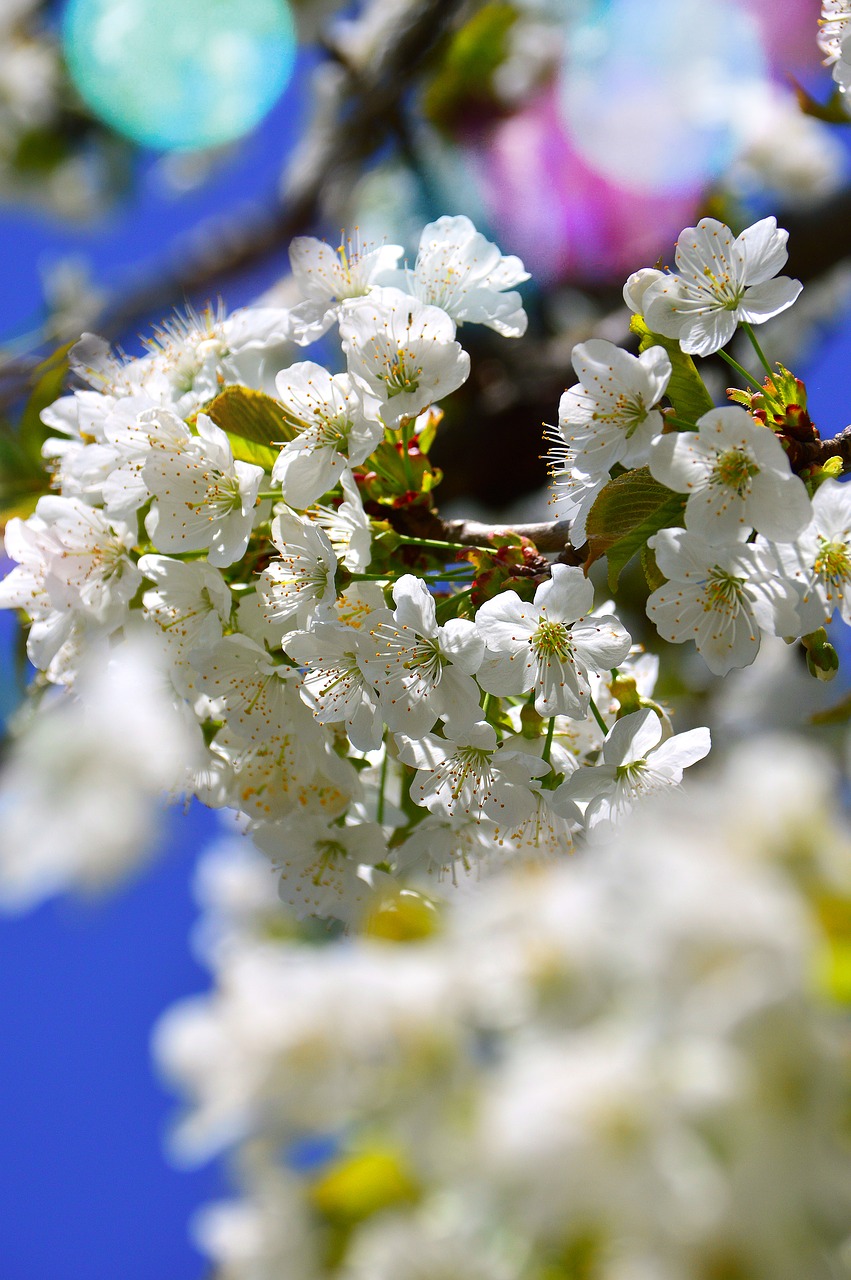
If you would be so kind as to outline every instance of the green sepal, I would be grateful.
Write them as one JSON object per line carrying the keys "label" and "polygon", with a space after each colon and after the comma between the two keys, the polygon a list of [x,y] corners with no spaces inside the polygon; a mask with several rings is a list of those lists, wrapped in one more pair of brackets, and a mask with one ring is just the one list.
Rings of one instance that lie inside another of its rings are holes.
{"label": "green sepal", "polygon": [[399,439],[381,441],[363,465],[366,473],[362,494],[365,500],[396,504],[394,500],[401,497],[410,500],[429,493],[442,481],[442,472],[433,466],[413,441],[407,446],[408,468],[405,464],[404,443]]}
{"label": "green sepal", "polygon": [[639,348],[641,353],[656,345],[662,346],[668,354],[672,364],[672,372],[666,392],[678,418],[694,423],[704,414],[713,409],[713,401],[690,355],[684,353],[676,339],[671,339],[650,331],[642,316],[633,315],[630,324],[630,330],[640,337]]}
{"label": "green sepal", "polygon": [[793,77],[789,77],[792,83],[802,113],[823,121],[830,123],[846,124],[851,123],[846,104],[846,96],[837,84],[834,88],[826,103],[822,103],[817,100],[802,86]]}

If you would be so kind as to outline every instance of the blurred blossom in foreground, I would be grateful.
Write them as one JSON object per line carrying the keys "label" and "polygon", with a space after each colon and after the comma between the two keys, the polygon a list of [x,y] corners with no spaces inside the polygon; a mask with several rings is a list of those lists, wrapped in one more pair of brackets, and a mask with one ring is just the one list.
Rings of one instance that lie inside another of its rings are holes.
{"label": "blurred blossom in foreground", "polygon": [[826,758],[791,738],[770,738],[743,746],[720,773],[634,815],[605,843],[563,862],[494,874],[438,912],[407,891],[373,915],[365,936],[312,947],[292,940],[293,921],[263,888],[263,869],[246,840],[219,843],[201,880],[215,993],[176,1005],[157,1028],[159,1061],[186,1094],[188,1107],[175,1136],[181,1155],[199,1158],[232,1148],[241,1197],[207,1207],[196,1222],[196,1236],[223,1280],[319,1280],[332,1274],[350,1280],[509,1280],[513,1277],[684,1280],[725,1275],[757,1280],[830,1280],[841,1275],[851,1207],[851,1158],[844,1121],[849,1106],[849,1053],[840,1004],[850,996],[844,926],[851,908],[851,839],[834,806],[835,777]]}
{"label": "blurred blossom in foreground", "polygon": [[168,685],[154,641],[136,635],[109,655],[97,649],[82,667],[73,691],[61,693],[19,727],[0,777],[0,909],[22,911],[46,897],[67,889],[95,891],[107,888],[150,856],[158,838],[163,809],[163,794],[200,756],[202,744],[198,728],[182,713]]}

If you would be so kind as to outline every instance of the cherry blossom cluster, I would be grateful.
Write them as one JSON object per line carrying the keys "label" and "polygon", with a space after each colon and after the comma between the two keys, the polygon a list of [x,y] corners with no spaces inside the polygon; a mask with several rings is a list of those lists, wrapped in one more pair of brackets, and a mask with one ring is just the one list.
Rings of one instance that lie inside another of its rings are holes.
{"label": "cherry blossom cluster", "polygon": [[[674,735],[665,711],[651,700],[656,671],[579,567],[538,559],[540,572],[525,594],[480,583],[466,546],[405,533],[398,513],[433,510],[428,444],[440,414],[435,403],[465,382],[471,361],[455,336],[459,325],[482,322],[506,337],[522,335],[527,320],[516,286],[527,278],[518,259],[503,255],[463,217],[444,217],[424,229],[414,267],[401,266],[402,247],[294,241],[290,261],[304,300],[292,308],[187,316],[164,325],[142,358],[126,359],[89,335],[72,350],[72,367],[84,385],[46,409],[43,419],[56,434],[44,446],[57,490],[6,529],[6,552],[18,563],[0,585],[0,605],[25,611],[28,654],[44,682],[84,697],[81,662],[111,661],[139,626],[157,640],[162,680],[180,713],[183,747],[167,790],[235,810],[281,874],[281,896],[299,912],[356,921],[396,879],[462,878],[489,857],[551,857],[570,851],[575,833],[615,820],[646,792],[679,784],[684,770],[710,749],[705,728]],[[293,356],[337,327],[344,372]],[[498,549],[484,545],[474,553],[493,564]]]}
{"label": "cherry blossom cluster", "polygon": [[193,1234],[223,1280],[323,1280],[418,1280],[440,1276],[498,1280],[527,1275],[689,1279],[725,1273],[760,1280],[841,1275],[849,1227],[848,1046],[841,1000],[847,997],[845,921],[851,887],[848,831],[835,806],[831,765],[817,751],[789,738],[752,741],[705,781],[636,812],[587,858],[492,876],[436,913],[407,890],[373,917],[366,936],[312,948],[287,936],[287,918],[270,885],[265,861],[243,839],[225,838],[203,858],[198,883],[203,913],[196,942],[215,976],[214,989],[170,1009],[157,1027],[154,1051],[186,1103],[171,1139],[183,1162],[231,1151],[239,1194],[203,1208]]}
{"label": "cherry blossom cluster", "polygon": [[[751,328],[793,305],[801,283],[778,274],[786,260],[787,233],[767,217],[735,237],[728,227],[710,217],[683,231],[676,246],[676,270],[643,269],[630,276],[623,292],[643,349],[636,356],[598,338],[575,347],[572,359],[580,382],[562,396],[558,427],[549,429],[555,508],[571,524],[571,540],[577,548],[611,532],[610,543],[629,535],[643,552],[650,593],[646,611],[662,637],[673,644],[693,641],[712,672],[719,675],[754,662],[763,634],[812,640],[837,611],[851,623],[851,603],[845,596],[851,577],[851,490],[836,481],[843,467],[838,455],[820,466],[792,468],[792,453],[804,427],[816,439],[802,384],[781,367],[771,373]],[[730,392],[738,403],[714,407],[691,357],[725,356],[754,390]],[[764,389],[723,350],[741,326],[751,339],[768,374]],[[645,502],[637,524],[624,527],[613,501],[615,494]],[[834,670],[825,658],[823,676]]]}
{"label": "cherry blossom cluster", "polygon": [[822,0],[821,15],[819,25],[818,44],[824,56],[825,64],[831,66],[834,79],[842,92],[846,92],[851,84],[851,6],[847,0]]}

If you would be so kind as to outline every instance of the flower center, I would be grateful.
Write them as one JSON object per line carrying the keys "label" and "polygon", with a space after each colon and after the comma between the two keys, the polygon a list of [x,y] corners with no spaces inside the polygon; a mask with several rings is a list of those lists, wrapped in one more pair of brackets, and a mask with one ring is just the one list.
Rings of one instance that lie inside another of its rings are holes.
{"label": "flower center", "polygon": [[315,864],[315,873],[311,878],[313,883],[318,886],[325,883],[323,877],[338,861],[345,860],[347,856],[346,848],[339,842],[332,840],[318,841],[315,845],[317,856]]}
{"label": "flower center", "polygon": [[758,474],[760,469],[749,452],[744,449],[732,448],[718,454],[710,479],[710,484],[717,484],[733,490],[740,497],[749,492],[751,479]]}
{"label": "flower center", "polygon": [[419,378],[422,374],[422,368],[408,363],[411,356],[400,347],[394,360],[387,362],[388,368],[387,372],[377,376],[386,383],[388,398],[392,398],[403,393],[413,393],[418,390]]}
{"label": "flower center", "polygon": [[738,612],[744,593],[745,580],[737,577],[717,565],[711,570],[704,587],[704,608],[705,612],[714,611],[734,615]]}
{"label": "flower center", "polygon": [[828,540],[820,536],[819,541],[819,550],[813,565],[815,573],[823,580],[838,585],[843,582],[851,579],[851,558],[848,547],[844,542]]}
{"label": "flower center", "polygon": [[635,432],[647,419],[648,411],[640,394],[630,398],[624,393],[620,393],[612,405],[611,409],[607,412],[596,411],[593,416],[596,421],[612,423],[625,429],[625,436],[630,439]]}
{"label": "flower center", "polygon": [[421,639],[419,643],[412,650],[409,657],[402,665],[405,670],[415,672],[435,683],[439,682],[443,666],[447,664],[447,660],[440,651],[438,640]]}
{"label": "flower center", "polygon": [[311,423],[306,423],[295,420],[294,424],[305,445],[312,449],[329,448],[347,455],[348,451],[348,438],[353,424],[345,414],[340,414],[335,417],[328,416]]}
{"label": "flower center", "polygon": [[616,780],[620,781],[624,779],[635,784],[637,777],[647,768],[647,762],[644,758],[627,762],[617,767],[615,773]]}
{"label": "flower center", "polygon": [[198,503],[187,502],[187,506],[194,511],[209,509],[209,520],[223,519],[232,511],[241,507],[242,501],[238,477],[225,475],[220,473],[212,481],[207,488],[202,502]]}
{"label": "flower center", "polygon": [[347,686],[341,691],[345,692],[354,684],[363,688],[365,681],[354,653],[344,653],[337,662],[322,659],[316,663],[311,683],[315,685],[316,697],[326,698],[342,686]]}
{"label": "flower center", "polygon": [[722,272],[719,276],[706,266],[703,273],[709,284],[710,289],[725,310],[736,311],[745,292],[744,288],[735,283],[729,272]]}
{"label": "flower center", "polygon": [[566,662],[570,660],[572,649],[570,638],[570,630],[566,623],[553,621],[544,618],[540,621],[536,630],[530,638],[530,642],[538,657],[543,660],[554,658],[562,662]]}
{"label": "flower center", "polygon": [[444,766],[446,779],[449,784],[452,800],[458,800],[469,778],[473,778],[473,792],[478,792],[483,786],[487,791],[490,778],[491,759],[493,751],[469,745],[459,747],[452,758],[446,761]]}

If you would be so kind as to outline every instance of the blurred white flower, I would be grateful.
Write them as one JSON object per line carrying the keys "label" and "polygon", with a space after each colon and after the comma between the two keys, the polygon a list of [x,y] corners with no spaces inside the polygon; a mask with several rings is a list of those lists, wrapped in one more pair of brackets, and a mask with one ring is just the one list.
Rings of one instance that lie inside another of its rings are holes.
{"label": "blurred white flower", "polygon": [[12,741],[10,756],[0,775],[0,908],[23,910],[41,899],[69,888],[90,891],[106,888],[149,858],[158,842],[164,799],[178,796],[189,783],[189,771],[200,761],[203,747],[199,728],[170,688],[156,643],[150,638],[136,634],[112,650],[108,665],[100,665],[97,654],[82,668],[73,693],[59,697],[22,724]]}

